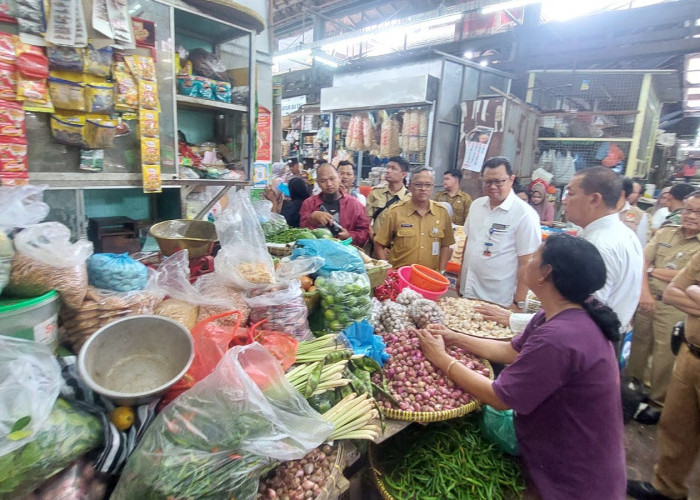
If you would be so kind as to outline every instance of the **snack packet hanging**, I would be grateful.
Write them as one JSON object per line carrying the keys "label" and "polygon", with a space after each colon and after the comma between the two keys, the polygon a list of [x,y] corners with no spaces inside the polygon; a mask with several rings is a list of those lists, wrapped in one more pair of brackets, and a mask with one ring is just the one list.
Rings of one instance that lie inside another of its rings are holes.
{"label": "snack packet hanging", "polygon": [[0,62],[6,62],[4,63],[14,64],[16,60],[15,49],[16,46],[19,42],[17,36],[8,33],[0,32]]}
{"label": "snack packet hanging", "polygon": [[159,116],[157,111],[142,109],[139,112],[139,119],[140,123],[139,128],[141,136],[144,137],[159,138]]}
{"label": "snack packet hanging", "polygon": [[106,47],[99,49],[95,49],[92,45],[88,45],[84,52],[84,71],[87,73],[103,77],[109,76],[113,53],[112,47]]}
{"label": "snack packet hanging", "polygon": [[162,191],[161,180],[161,174],[160,165],[142,165],[143,185],[143,191],[146,193],[157,193]]}
{"label": "snack packet hanging", "polygon": [[141,139],[141,160],[142,164],[155,165],[160,165],[160,146],[158,138],[148,138],[146,137]]}
{"label": "snack packet hanging", "polygon": [[47,46],[47,54],[49,62],[49,68],[52,70],[60,70],[82,72],[83,70],[83,49],[61,46]]}
{"label": "snack packet hanging", "polygon": [[156,82],[140,79],[138,83],[139,87],[139,107],[142,109],[155,110],[159,110],[158,91]]}
{"label": "snack packet hanging", "polygon": [[85,142],[84,137],[85,117],[80,115],[75,115],[53,114],[50,119],[52,135],[56,142],[71,146],[85,147]]}
{"label": "snack packet hanging", "polygon": [[52,102],[56,108],[61,109],[79,111],[85,111],[85,88],[81,74],[64,72],[52,72],[49,81],[49,89]]}
{"label": "snack packet hanging", "polygon": [[25,125],[25,114],[22,108],[22,104],[14,101],[4,101],[0,100],[0,136],[5,143],[17,143],[26,144]]}
{"label": "snack packet hanging", "polygon": [[0,143],[0,172],[4,173],[11,172],[27,172],[27,166],[26,162],[27,152],[27,144],[8,144]]}
{"label": "snack packet hanging", "polygon": [[221,81],[215,81],[214,84],[214,99],[219,102],[231,103],[232,87],[230,83]]}
{"label": "snack packet hanging", "polygon": [[154,81],[156,80],[156,74],[154,61],[152,57],[146,56],[132,55],[134,56],[125,56],[124,59],[130,71],[136,78],[145,80]]}
{"label": "snack packet hanging", "polygon": [[115,86],[115,110],[120,111],[132,111],[138,109],[139,99],[139,94],[137,82],[132,75],[125,71],[115,70],[113,74],[113,78]]}
{"label": "snack packet hanging", "polygon": [[85,138],[86,146],[91,149],[103,149],[113,147],[114,139],[116,136],[116,120],[91,119],[87,119],[85,129]]}
{"label": "snack packet hanging", "polygon": [[100,84],[88,83],[85,87],[86,111],[92,113],[111,113],[114,108],[114,84],[105,82]]}
{"label": "snack packet hanging", "polygon": [[17,77],[15,65],[2,62],[0,62],[0,99],[15,100],[17,95]]}

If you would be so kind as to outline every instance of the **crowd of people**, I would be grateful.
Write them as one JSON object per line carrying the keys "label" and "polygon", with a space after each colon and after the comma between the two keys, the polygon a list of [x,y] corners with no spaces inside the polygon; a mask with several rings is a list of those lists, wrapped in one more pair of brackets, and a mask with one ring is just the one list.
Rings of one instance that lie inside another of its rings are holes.
{"label": "crowd of people", "polygon": [[[556,223],[550,186],[538,179],[526,187],[518,186],[509,159],[500,156],[486,160],[480,173],[483,196],[474,200],[460,188],[461,170],[449,170],[442,177],[442,189],[433,195],[436,181],[432,168],[419,167],[410,172],[407,160],[396,156],[387,162],[384,183],[362,196],[355,183],[355,167],[349,162],[317,167],[315,194],[302,173],[289,170],[288,191],[280,203],[273,181],[268,197],[293,227],[329,227],[339,239],[352,238],[352,242],[397,267],[419,263],[441,272],[452,254],[455,227],[463,227],[466,239],[457,291],[462,296],[500,305],[483,304],[476,309],[486,318],[510,327],[519,333],[510,343],[477,339],[435,324],[418,334],[425,355],[459,385],[493,408],[515,410],[514,425],[528,474],[541,498],[603,498],[676,499],[688,497],[687,479],[700,447],[700,193],[686,182],[663,188],[649,213],[637,206],[643,186],[600,165],[577,172],[564,190],[560,205],[568,223],[581,229],[577,236],[555,233],[543,241],[541,228]],[[656,466],[652,481],[626,481],[621,387],[641,396],[632,416],[643,425],[658,425]],[[445,345],[458,345],[493,362],[506,365],[494,382],[469,370],[447,354]],[[533,291],[543,308],[536,315],[523,315],[527,290]],[[671,330],[685,319],[685,337],[677,354],[671,348]],[[621,372],[621,340],[632,337],[628,364]]]}

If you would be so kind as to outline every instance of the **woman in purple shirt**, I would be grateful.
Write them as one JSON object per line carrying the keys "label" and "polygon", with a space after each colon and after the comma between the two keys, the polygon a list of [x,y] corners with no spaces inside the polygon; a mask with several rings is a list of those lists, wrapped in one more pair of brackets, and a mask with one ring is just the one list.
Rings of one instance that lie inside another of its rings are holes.
{"label": "woman in purple shirt", "polygon": [[[419,332],[421,346],[426,357],[445,372],[452,380],[484,403],[499,409],[515,410],[514,424],[520,448],[529,476],[543,499],[599,499],[614,500],[626,498],[626,471],[623,438],[623,426],[618,369],[612,343],[619,335],[619,321],[612,310],[590,296],[605,284],[606,273],[605,265],[597,249],[585,240],[567,235],[553,235],[548,238],[531,258],[525,270],[525,281],[542,303],[542,310],[533,317],[524,332],[510,342],[480,339],[457,333],[441,325],[433,325]],[[461,346],[479,356],[508,365],[495,382],[473,372],[446,353],[445,344]]]}

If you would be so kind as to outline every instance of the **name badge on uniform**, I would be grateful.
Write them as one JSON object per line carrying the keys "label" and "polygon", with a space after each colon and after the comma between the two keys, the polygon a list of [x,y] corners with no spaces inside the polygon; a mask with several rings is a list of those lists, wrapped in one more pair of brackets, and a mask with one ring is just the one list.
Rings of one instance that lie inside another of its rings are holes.
{"label": "name badge on uniform", "polygon": [[439,255],[440,245],[441,244],[437,241],[434,241],[432,244],[432,255],[435,256]]}
{"label": "name badge on uniform", "polygon": [[508,227],[508,225],[506,225],[498,223],[493,223],[491,227],[491,231],[489,232],[493,233],[495,231],[505,231]]}
{"label": "name badge on uniform", "polygon": [[400,227],[405,228],[412,228],[413,226],[412,224],[408,223],[402,223],[400,226]]}

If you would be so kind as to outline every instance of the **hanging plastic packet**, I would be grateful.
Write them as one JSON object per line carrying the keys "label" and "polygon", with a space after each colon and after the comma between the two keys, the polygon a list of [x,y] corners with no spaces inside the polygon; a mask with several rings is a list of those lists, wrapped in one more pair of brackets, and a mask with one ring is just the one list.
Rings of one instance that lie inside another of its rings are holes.
{"label": "hanging plastic packet", "polygon": [[88,45],[84,52],[84,71],[87,73],[103,77],[109,76],[113,53],[112,47],[106,47],[99,49],[95,49],[92,45]]}
{"label": "hanging plastic packet", "polygon": [[216,101],[221,102],[227,103],[231,103],[232,86],[229,82],[217,81],[214,84],[214,97]]}
{"label": "hanging plastic packet", "polygon": [[22,108],[22,104],[17,102],[9,101],[0,101],[0,137],[2,137],[2,142],[9,143],[26,143],[25,128],[25,114]]}
{"label": "hanging plastic packet", "polygon": [[118,42],[121,47],[128,48],[135,48],[135,43],[132,28],[131,18],[129,12],[128,0],[111,0],[107,2],[107,12],[113,35],[114,40]]}
{"label": "hanging plastic packet", "polygon": [[85,16],[83,2],[82,0],[75,0],[74,5],[75,32],[74,45],[77,47],[86,47],[88,40],[86,21]]}
{"label": "hanging plastic packet", "polygon": [[101,149],[89,150],[82,149],[80,157],[79,170],[94,172],[102,172],[104,165],[104,150]]}
{"label": "hanging plastic packet", "polygon": [[83,147],[85,146],[84,134],[85,122],[85,116],[73,115],[53,114],[51,117],[51,130],[54,141],[65,145]]}
{"label": "hanging plastic packet", "polygon": [[51,76],[49,79],[49,89],[52,102],[55,107],[59,109],[81,111],[85,111],[85,87],[82,81],[82,75],[75,73],[74,74],[62,72],[51,72]]}
{"label": "hanging plastic packet", "polygon": [[2,62],[0,62],[0,99],[15,100],[17,95],[17,80],[16,69],[14,65]]}
{"label": "hanging plastic packet", "polygon": [[3,14],[9,17],[16,17],[17,9],[16,10],[15,0],[0,0],[0,14]]}
{"label": "hanging plastic packet", "polygon": [[27,153],[27,144],[10,144],[0,143],[0,172],[4,173],[13,172],[27,172],[27,167],[26,161]]}
{"label": "hanging plastic packet", "polygon": [[144,137],[159,138],[159,118],[158,111],[141,109],[139,112],[139,128],[141,136]]}
{"label": "hanging plastic packet", "polygon": [[[43,0],[17,0],[17,12],[16,16],[19,30],[19,37],[24,43],[44,44],[44,34],[46,30],[46,22]],[[70,11],[66,14],[70,15]]]}
{"label": "hanging plastic packet", "polygon": [[85,138],[86,146],[91,149],[103,149],[113,147],[114,139],[116,136],[116,128],[117,122],[114,120],[92,119],[87,119],[85,129]]}
{"label": "hanging plastic packet", "polygon": [[47,46],[47,54],[49,62],[49,68],[52,70],[59,70],[79,72],[83,72],[83,49],[71,47],[57,46]]}
{"label": "hanging plastic packet", "polygon": [[76,43],[76,2],[81,0],[52,0],[45,36],[46,41],[55,45],[66,46],[74,46]]}
{"label": "hanging plastic packet", "polygon": [[115,110],[120,111],[132,111],[138,109],[139,99],[139,92],[137,83],[133,76],[126,71],[121,70],[122,66],[126,70],[124,63],[115,64],[115,70],[113,74],[113,78],[115,86]]}
{"label": "hanging plastic packet", "polygon": [[143,185],[143,191],[146,193],[156,193],[162,191],[161,178],[161,174],[160,165],[142,165]]}
{"label": "hanging plastic packet", "polygon": [[49,75],[49,61],[42,48],[23,43],[18,43],[16,47],[17,87],[17,100],[30,100],[39,103],[46,103],[48,98],[48,93],[46,79]]}
{"label": "hanging plastic packet", "polygon": [[199,97],[201,85],[201,82],[197,81],[194,77],[190,76],[178,76],[178,93],[185,96],[195,97]]}
{"label": "hanging plastic packet", "polygon": [[114,84],[105,82],[100,84],[91,83],[87,83],[85,87],[86,109],[87,112],[96,113],[112,113],[114,106]]}
{"label": "hanging plastic packet", "polygon": [[139,103],[139,108],[151,110],[159,110],[158,91],[156,82],[140,79],[138,83]]}
{"label": "hanging plastic packet", "polygon": [[155,138],[142,138],[141,143],[141,160],[142,164],[147,164],[151,165],[156,164],[160,164],[160,148],[159,139]]}
{"label": "hanging plastic packet", "polygon": [[136,78],[145,80],[154,81],[156,80],[156,74],[154,61],[152,57],[146,56],[132,55],[134,56],[125,56],[124,59],[130,71]]}
{"label": "hanging plastic packet", "polygon": [[212,86],[212,80],[205,77],[198,76],[194,79],[199,82],[198,97],[209,100],[214,100],[214,94]]}
{"label": "hanging plastic packet", "polygon": [[0,32],[0,61],[5,63],[14,64],[16,60],[15,47],[19,42],[17,36],[8,33]]}

